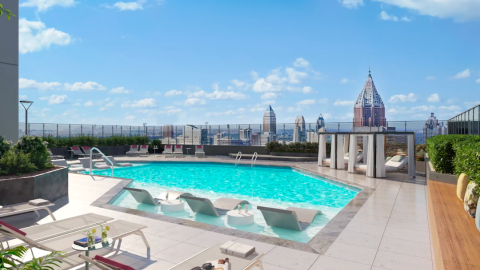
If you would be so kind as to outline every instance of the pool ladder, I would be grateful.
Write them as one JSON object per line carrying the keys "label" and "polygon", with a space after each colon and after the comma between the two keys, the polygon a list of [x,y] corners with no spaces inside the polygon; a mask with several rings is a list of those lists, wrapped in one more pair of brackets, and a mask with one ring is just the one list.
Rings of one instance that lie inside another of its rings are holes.
{"label": "pool ladder", "polygon": [[112,175],[110,176],[114,177],[114,165],[112,161],[101,151],[97,148],[96,147],[92,147],[90,151],[90,166],[89,170],[90,170],[89,174],[93,176],[92,170],[93,168],[93,159],[94,155],[93,153],[95,149],[99,154],[101,154],[106,162],[106,163],[110,163],[111,168],[112,172]]}
{"label": "pool ladder", "polygon": [[242,156],[242,153],[239,151],[237,154],[235,161],[235,166],[237,166],[237,160],[239,163]]}
{"label": "pool ladder", "polygon": [[251,167],[253,167],[256,162],[258,156],[257,152],[254,152],[253,156],[252,154]]}

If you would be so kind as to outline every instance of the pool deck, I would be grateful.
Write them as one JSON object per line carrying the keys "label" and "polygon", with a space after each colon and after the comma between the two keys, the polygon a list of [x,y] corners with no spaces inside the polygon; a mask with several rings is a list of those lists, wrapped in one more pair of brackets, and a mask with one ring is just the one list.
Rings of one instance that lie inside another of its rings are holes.
{"label": "pool deck", "polygon": [[[263,260],[266,270],[283,270],[368,269],[372,270],[391,269],[433,269],[431,245],[427,212],[426,187],[424,178],[409,179],[407,175],[402,173],[389,173],[385,179],[376,179],[326,167],[318,167],[315,163],[267,161],[258,160],[256,164],[294,167],[369,190],[368,198],[353,212],[346,212],[351,218],[339,220],[335,223],[330,222],[330,233],[336,236],[325,250],[306,251],[285,247],[282,242],[277,245],[241,237],[242,230],[238,235],[192,227],[139,215],[134,210],[130,213],[95,206],[102,202],[103,198],[128,180],[114,178],[92,177],[85,175],[69,173],[69,196],[56,201],[54,215],[60,219],[91,212],[147,225],[144,233],[151,246],[151,258],[147,259],[146,249],[138,236],[130,236],[125,238],[118,253],[113,250],[99,251],[90,255],[110,253],[111,258],[130,265],[136,269],[167,269],[208,247],[231,240],[252,245],[260,252],[266,254]],[[143,161],[214,162],[235,163],[231,159],[216,157],[197,159],[193,157],[176,158],[151,157],[116,157],[117,161]],[[21,227],[52,222],[50,216],[44,216],[38,221],[33,214],[25,214],[13,217],[3,218],[2,221]],[[84,269],[75,255],[63,264],[63,269]],[[241,162],[250,165],[249,161],[245,160]]]}

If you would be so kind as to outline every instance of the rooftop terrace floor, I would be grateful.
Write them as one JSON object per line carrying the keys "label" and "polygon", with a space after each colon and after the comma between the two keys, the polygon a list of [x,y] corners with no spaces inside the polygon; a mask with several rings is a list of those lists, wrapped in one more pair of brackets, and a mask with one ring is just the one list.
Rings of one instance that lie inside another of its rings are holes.
{"label": "rooftop terrace floor", "polygon": [[[91,212],[147,225],[144,233],[151,246],[151,257],[147,259],[146,247],[138,236],[129,236],[123,240],[120,250],[107,250],[91,252],[91,256],[100,253],[138,269],[167,269],[208,247],[231,240],[255,246],[258,252],[266,254],[263,260],[266,270],[284,270],[367,269],[371,270],[392,269],[433,269],[430,237],[427,210],[426,187],[424,178],[409,179],[407,175],[402,173],[388,174],[387,179],[373,179],[360,174],[351,174],[345,171],[335,170],[325,167],[319,167],[314,163],[275,162],[258,160],[256,164],[269,165],[285,165],[292,166],[336,180],[362,187],[371,191],[368,197],[351,219],[335,232],[336,238],[323,249],[317,249],[317,253],[302,251],[297,249],[244,238],[239,235],[232,235],[186,226],[138,215],[92,206],[92,204],[124,180],[115,178],[92,177],[85,175],[69,173],[69,196],[56,201],[54,215],[60,219]],[[151,156],[149,157],[116,157],[117,161],[132,160],[139,161],[162,160],[186,162],[192,161],[225,162],[235,162],[224,158],[212,157],[197,159],[190,157],[171,159]],[[51,222],[51,218],[46,216],[37,221],[33,213],[1,219],[18,227]],[[65,260],[62,269],[84,269],[83,265],[75,255]],[[246,159],[241,163],[250,164]]]}

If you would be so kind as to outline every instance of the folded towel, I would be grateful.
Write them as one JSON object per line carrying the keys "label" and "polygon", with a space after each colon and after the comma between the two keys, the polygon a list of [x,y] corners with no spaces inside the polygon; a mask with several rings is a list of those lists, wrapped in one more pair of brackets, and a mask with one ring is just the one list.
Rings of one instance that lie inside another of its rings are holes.
{"label": "folded towel", "polygon": [[232,255],[244,258],[248,257],[250,255],[255,252],[255,247],[250,246],[248,245],[237,243],[230,241],[228,241],[220,247],[221,252]]}
{"label": "folded towel", "polygon": [[30,205],[37,206],[41,206],[50,204],[51,203],[47,200],[41,199],[33,199],[35,200],[30,200],[29,203]]}

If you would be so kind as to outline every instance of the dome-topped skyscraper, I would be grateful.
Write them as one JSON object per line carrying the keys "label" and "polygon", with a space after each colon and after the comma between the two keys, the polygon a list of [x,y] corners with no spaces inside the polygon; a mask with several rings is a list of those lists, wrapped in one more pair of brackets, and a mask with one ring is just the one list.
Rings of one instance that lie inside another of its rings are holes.
{"label": "dome-topped skyscraper", "polygon": [[354,127],[386,127],[385,107],[383,102],[376,88],[372,78],[370,70],[366,82],[354,106],[354,116],[353,120],[354,124]]}
{"label": "dome-topped skyscraper", "polygon": [[324,132],[325,130],[325,121],[322,115],[323,114],[320,114],[316,122],[316,125],[315,130],[317,133],[320,132]]}

